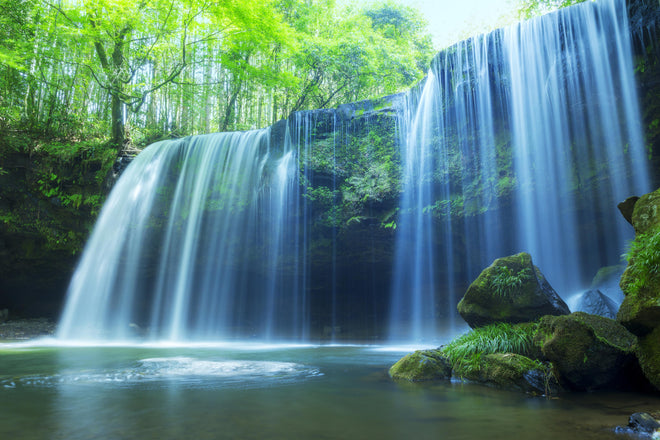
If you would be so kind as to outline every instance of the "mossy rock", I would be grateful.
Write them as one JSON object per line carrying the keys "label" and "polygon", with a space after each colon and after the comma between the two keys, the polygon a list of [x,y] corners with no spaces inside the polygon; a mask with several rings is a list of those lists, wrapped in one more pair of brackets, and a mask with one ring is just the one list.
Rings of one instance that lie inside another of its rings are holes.
{"label": "mossy rock", "polygon": [[[654,330],[660,323],[660,274],[659,270],[660,264],[660,228],[657,224],[654,229],[644,229],[644,233],[639,233],[631,244],[628,256],[628,265],[621,278],[620,285],[625,297],[617,314],[617,320],[636,335],[642,336]],[[639,209],[648,212],[653,212],[653,208],[646,205]],[[651,218],[651,213],[645,216],[639,215],[647,221]],[[647,197],[643,196],[638,204]]]}
{"label": "mossy rock", "polygon": [[454,376],[500,388],[521,391],[534,394],[552,394],[558,392],[559,386],[552,373],[550,366],[522,355],[510,353],[496,353],[477,357],[471,362],[457,365],[454,371]]}
{"label": "mossy rock", "polygon": [[623,325],[632,333],[639,336],[643,336],[652,331],[660,325],[660,296],[644,288],[644,292],[640,292],[635,295],[627,295],[624,299],[620,307],[616,317],[617,321]]}
{"label": "mossy rock", "polygon": [[617,206],[622,215],[625,219],[627,221],[632,225],[632,216],[634,211],[634,207],[636,203],[640,198],[636,196],[631,196],[626,199],[618,204]]}
{"label": "mossy rock", "polygon": [[650,333],[638,339],[638,344],[636,348],[637,357],[641,368],[644,375],[653,386],[659,390],[660,390],[660,327],[658,327]]}
{"label": "mossy rock", "polygon": [[419,350],[405,356],[394,364],[389,371],[389,375],[394,379],[404,379],[410,381],[447,380],[451,378],[452,370],[451,366],[444,356],[437,350]]}
{"label": "mossy rock", "polygon": [[644,195],[635,202],[632,217],[632,224],[635,230],[636,234],[646,234],[660,229],[660,188],[650,193]]}
{"label": "mossy rock", "polygon": [[616,387],[626,381],[624,376],[630,364],[634,362],[634,352],[635,336],[614,320],[581,312],[577,312],[566,316],[547,316],[540,319],[537,335],[537,342],[541,345],[543,354],[553,365],[560,381],[568,387],[577,390],[592,390],[604,388]]}
{"label": "mossy rock", "polygon": [[495,260],[489,267],[484,270],[470,286],[458,305],[458,311],[465,321],[473,328],[479,327],[499,322],[512,323],[531,322],[545,315],[562,315],[570,313],[568,307],[554,290],[538,268],[533,265],[531,256],[527,253],[521,253]]}

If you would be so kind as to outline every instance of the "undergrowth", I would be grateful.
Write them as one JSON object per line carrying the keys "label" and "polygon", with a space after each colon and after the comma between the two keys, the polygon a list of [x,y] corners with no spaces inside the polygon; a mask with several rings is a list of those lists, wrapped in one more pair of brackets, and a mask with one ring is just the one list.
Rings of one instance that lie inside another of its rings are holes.
{"label": "undergrowth", "polygon": [[498,296],[503,297],[507,297],[516,289],[522,286],[523,282],[530,276],[530,269],[528,268],[515,272],[507,266],[499,266],[495,268],[494,267],[495,273],[490,280],[490,289]]}
{"label": "undergrowth", "polygon": [[527,356],[533,351],[533,342],[536,326],[524,326],[505,323],[499,323],[475,329],[455,339],[442,348],[442,352],[449,360],[453,367],[466,371],[477,369],[481,356],[496,353],[512,353]]}
{"label": "undergrowth", "polygon": [[624,256],[629,265],[627,271],[626,278],[628,281],[625,291],[627,295],[634,295],[638,294],[641,288],[655,284],[660,274],[660,229],[652,234],[640,234],[630,243],[630,247],[628,251]]}

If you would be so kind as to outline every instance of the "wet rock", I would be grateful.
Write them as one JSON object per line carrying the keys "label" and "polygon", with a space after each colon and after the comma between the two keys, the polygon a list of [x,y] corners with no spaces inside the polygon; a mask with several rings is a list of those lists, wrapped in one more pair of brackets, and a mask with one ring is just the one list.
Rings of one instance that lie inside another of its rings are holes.
{"label": "wet rock", "polygon": [[654,387],[660,390],[660,327],[658,327],[650,333],[638,339],[638,344],[636,348],[636,353],[638,361],[644,375]]}
{"label": "wet rock", "polygon": [[617,305],[617,310],[624,297],[623,292],[619,286],[620,280],[627,265],[614,265],[600,268],[592,280],[589,290],[598,289],[605,295],[614,301]]}
{"label": "wet rock", "polygon": [[651,292],[641,292],[636,295],[627,295],[619,308],[616,319],[631,332],[639,336],[643,336],[653,331],[656,326],[660,324],[660,297]]}
{"label": "wet rock", "polygon": [[454,372],[454,376],[505,389],[521,391],[533,394],[554,394],[558,392],[559,386],[552,373],[550,366],[518,354],[508,353],[495,353],[479,357],[476,365],[458,365]]}
{"label": "wet rock", "polygon": [[115,160],[112,167],[108,172],[104,181],[104,190],[109,193],[116,183],[123,172],[133,160],[137,154],[120,154]]}
{"label": "wet rock", "polygon": [[533,265],[531,256],[525,252],[515,255],[498,259],[482,272],[479,276],[469,287],[458,305],[458,311],[465,321],[473,328],[479,327],[498,322],[514,323],[531,322],[545,315],[564,315],[570,313],[569,308],[554,290],[538,268]]}
{"label": "wet rock", "polygon": [[43,318],[39,318],[35,319],[27,319],[11,320],[0,323],[0,340],[26,340],[44,336],[52,336],[56,330],[56,325],[54,321]]}
{"label": "wet rock", "polygon": [[578,311],[601,316],[612,319],[616,318],[618,307],[617,303],[607,296],[602,293],[601,291],[596,289],[597,290],[590,290],[582,293],[575,303],[574,311]]}
{"label": "wet rock", "polygon": [[627,381],[626,374],[631,364],[635,362],[634,352],[635,336],[614,320],[581,312],[577,312],[570,315],[557,317],[547,316],[540,320],[535,342],[540,345],[544,356],[552,363],[560,381],[569,388],[577,390],[592,390],[604,388],[615,388]]}
{"label": "wet rock", "polygon": [[439,350],[419,350],[405,356],[394,364],[389,371],[389,375],[394,379],[403,379],[411,381],[447,380],[451,378],[452,372],[452,368],[448,360],[443,356]]}
{"label": "wet rock", "polygon": [[622,433],[654,436],[652,438],[660,438],[660,423],[651,414],[641,412],[632,414],[629,418],[628,425],[625,427],[617,427],[615,432]]}
{"label": "wet rock", "polygon": [[635,230],[636,234],[646,234],[658,230],[660,227],[660,189],[656,190],[656,191],[646,194],[639,198],[634,205],[634,209],[632,214],[631,223]]}
{"label": "wet rock", "polygon": [[623,217],[632,225],[632,217],[635,204],[640,198],[636,196],[631,196],[633,197],[629,197],[622,202],[620,202],[617,206]]}

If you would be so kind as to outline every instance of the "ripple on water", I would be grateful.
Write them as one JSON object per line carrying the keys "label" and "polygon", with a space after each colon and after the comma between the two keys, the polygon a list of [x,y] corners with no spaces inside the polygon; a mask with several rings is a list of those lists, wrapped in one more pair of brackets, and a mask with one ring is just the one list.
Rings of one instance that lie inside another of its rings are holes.
{"label": "ripple on water", "polygon": [[297,382],[324,375],[318,368],[297,363],[287,362],[243,360],[207,360],[188,357],[177,356],[140,359],[134,367],[114,370],[93,370],[65,371],[52,375],[32,375],[1,380],[0,387],[8,389],[19,387],[49,387],[61,385],[101,385],[106,384],[130,387],[148,383],[170,386],[174,383],[184,386],[225,387],[233,387],[252,388]]}

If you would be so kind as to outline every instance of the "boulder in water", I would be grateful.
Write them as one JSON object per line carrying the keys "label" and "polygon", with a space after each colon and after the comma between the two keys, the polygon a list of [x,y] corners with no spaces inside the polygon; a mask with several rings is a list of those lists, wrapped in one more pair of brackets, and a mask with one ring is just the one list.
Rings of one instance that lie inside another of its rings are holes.
{"label": "boulder in water", "polygon": [[439,350],[419,350],[405,356],[394,364],[389,371],[389,375],[394,379],[404,379],[410,381],[447,380],[451,378],[452,372],[452,367],[449,362],[442,354]]}
{"label": "boulder in water", "polygon": [[625,375],[631,365],[635,362],[634,353],[635,336],[614,320],[581,312],[576,312],[566,316],[545,316],[540,321],[536,342],[541,345],[543,354],[553,365],[561,383],[572,389],[581,390],[593,390],[602,388],[615,387],[628,382]]}
{"label": "boulder in water", "polygon": [[570,313],[569,308],[554,290],[538,268],[533,265],[531,256],[527,253],[518,254],[497,259],[487,268],[478,277],[469,287],[458,305],[458,311],[471,328],[475,328],[499,322],[516,323],[533,321],[545,315],[562,315]]}
{"label": "boulder in water", "polygon": [[639,412],[632,414],[629,418],[628,425],[625,427],[616,427],[616,433],[634,434],[651,436],[655,439],[660,437],[660,422],[654,418],[651,414]]}
{"label": "boulder in water", "polygon": [[577,312],[578,311],[601,316],[612,319],[616,318],[618,307],[617,303],[597,289],[592,289],[580,294],[580,296],[577,300],[573,311]]}
{"label": "boulder in water", "polygon": [[511,390],[516,390],[534,394],[554,394],[558,392],[559,386],[553,375],[549,364],[533,360],[523,355],[511,353],[494,353],[476,357],[476,366],[470,363],[458,364],[454,371],[454,376],[496,387]]}

